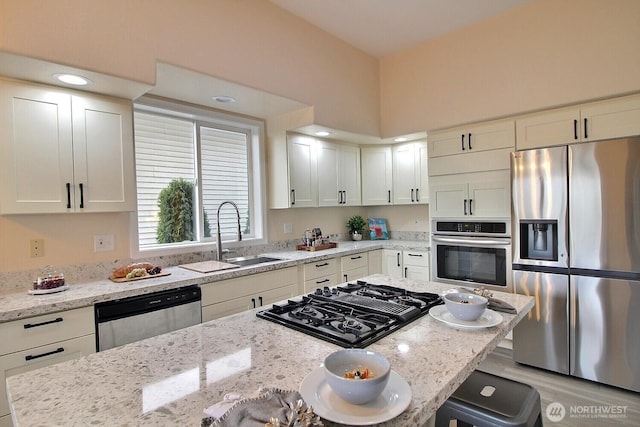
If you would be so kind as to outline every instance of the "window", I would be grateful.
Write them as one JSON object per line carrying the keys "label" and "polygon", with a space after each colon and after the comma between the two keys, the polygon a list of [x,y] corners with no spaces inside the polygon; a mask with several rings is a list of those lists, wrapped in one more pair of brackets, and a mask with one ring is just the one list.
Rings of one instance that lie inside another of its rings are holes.
{"label": "window", "polygon": [[[225,201],[234,201],[239,211],[243,242],[262,239],[264,226],[263,173],[261,154],[262,122],[235,117],[200,108],[180,106],[153,99],[145,99],[134,107],[134,122],[137,198],[138,208],[137,222],[139,250],[178,248],[215,244],[218,208]],[[222,240],[237,240],[237,213],[231,205],[225,205],[219,211]]]}

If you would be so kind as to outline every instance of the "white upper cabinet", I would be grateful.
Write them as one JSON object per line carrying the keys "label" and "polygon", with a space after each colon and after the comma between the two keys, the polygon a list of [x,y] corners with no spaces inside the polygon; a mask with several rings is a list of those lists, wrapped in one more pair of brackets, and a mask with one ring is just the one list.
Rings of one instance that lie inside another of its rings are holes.
{"label": "white upper cabinet", "polygon": [[134,179],[132,110],[130,101],[96,96],[57,88],[0,80],[0,140],[0,161],[2,165],[0,189],[0,213],[5,214],[79,212],[114,212],[135,210],[135,183]]}
{"label": "white upper cabinet", "polygon": [[318,206],[359,206],[361,202],[360,150],[358,146],[324,141],[317,142],[318,194]]}
{"label": "white upper cabinet", "polygon": [[410,143],[395,145],[392,151],[393,164],[392,168],[393,180],[393,188],[392,195],[394,204],[427,204],[429,200],[428,175],[428,164],[427,145],[423,142],[414,142]]}
{"label": "white upper cabinet", "polygon": [[392,196],[391,198],[393,180],[392,171],[392,150],[390,146],[367,146],[361,148],[361,165],[362,187],[362,205],[385,205],[392,204]]}
{"label": "white upper cabinet", "polygon": [[317,195],[318,181],[316,155],[316,143],[314,138],[307,136],[296,134],[287,134],[287,147],[289,178],[289,201],[290,207],[314,207],[318,205],[318,193]]}
{"label": "white upper cabinet", "polygon": [[516,120],[516,145],[518,150],[552,146],[585,141],[591,141],[636,135],[640,135],[640,95],[633,95],[574,107],[554,110],[524,116]]}
{"label": "white upper cabinet", "polygon": [[429,175],[434,176],[461,173],[466,173],[505,169],[509,168],[509,154],[515,147],[515,132],[513,120],[504,120],[454,129],[429,133],[427,137],[429,145]]}
{"label": "white upper cabinet", "polygon": [[465,218],[469,217],[484,218],[510,218],[510,173],[508,169],[499,171],[479,172],[474,173],[438,176],[430,178],[431,192],[430,214],[432,218],[443,217]]}
{"label": "white upper cabinet", "polygon": [[431,133],[427,137],[429,144],[429,157],[435,157],[446,156],[507,148],[513,148],[515,144],[514,125],[514,120],[508,120],[506,121],[499,121]]}

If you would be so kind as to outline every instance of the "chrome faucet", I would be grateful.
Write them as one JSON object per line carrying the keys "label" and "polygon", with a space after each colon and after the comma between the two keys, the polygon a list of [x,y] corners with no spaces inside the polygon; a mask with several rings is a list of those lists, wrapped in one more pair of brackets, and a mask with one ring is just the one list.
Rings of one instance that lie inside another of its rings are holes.
{"label": "chrome faucet", "polygon": [[237,235],[237,240],[242,241],[239,209],[235,203],[231,201],[223,201],[219,206],[217,210],[217,243],[216,247],[217,255],[217,260],[220,261],[222,260],[222,252],[223,254],[222,247],[221,232],[220,221],[220,209],[226,204],[231,204],[235,209],[237,216],[237,224],[238,228]]}

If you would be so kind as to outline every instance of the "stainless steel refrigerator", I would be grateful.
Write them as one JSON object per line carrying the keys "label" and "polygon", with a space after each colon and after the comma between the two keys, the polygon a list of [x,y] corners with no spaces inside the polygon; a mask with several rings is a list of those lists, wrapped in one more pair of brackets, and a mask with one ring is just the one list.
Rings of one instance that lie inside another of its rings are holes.
{"label": "stainless steel refrigerator", "polygon": [[513,283],[515,292],[535,296],[535,306],[525,319],[514,329],[514,359],[518,362],[635,391],[640,393],[640,137],[585,143],[512,153],[513,247]]}

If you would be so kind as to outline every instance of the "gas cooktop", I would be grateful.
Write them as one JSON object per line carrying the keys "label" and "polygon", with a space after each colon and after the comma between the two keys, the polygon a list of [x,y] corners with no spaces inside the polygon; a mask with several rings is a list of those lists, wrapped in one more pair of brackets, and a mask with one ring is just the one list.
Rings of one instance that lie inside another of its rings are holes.
{"label": "gas cooktop", "polygon": [[298,299],[289,300],[284,304],[275,304],[269,309],[258,312],[257,316],[336,344],[349,348],[363,348],[400,328],[427,313],[431,307],[444,303],[438,294],[423,292],[415,292],[392,286],[370,284],[362,280],[334,288],[325,287]]}

